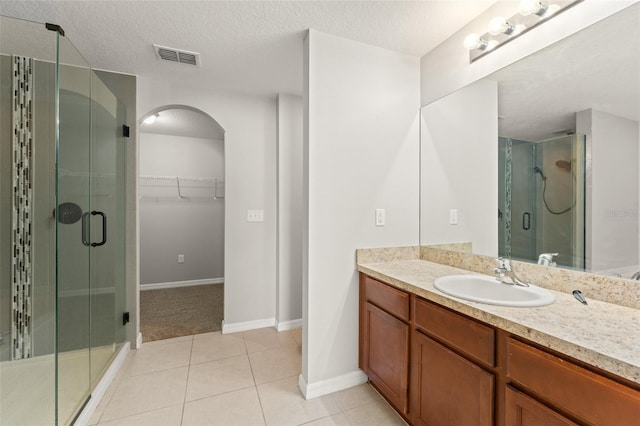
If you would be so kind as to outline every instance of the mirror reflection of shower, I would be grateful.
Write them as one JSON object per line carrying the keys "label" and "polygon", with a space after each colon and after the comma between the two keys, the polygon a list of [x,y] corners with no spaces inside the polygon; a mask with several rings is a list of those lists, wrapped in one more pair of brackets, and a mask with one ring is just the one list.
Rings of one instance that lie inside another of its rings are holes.
{"label": "mirror reflection of shower", "polygon": [[584,267],[585,259],[584,205],[585,195],[585,136],[577,134],[568,134],[541,141],[526,141],[503,137],[499,137],[499,255],[535,262],[541,253],[559,253],[556,259],[558,265],[579,268]]}
{"label": "mirror reflection of shower", "polygon": [[[554,209],[550,207],[547,201],[546,194],[548,182],[547,178],[540,167],[536,166],[534,168],[534,173],[541,175],[543,189],[542,192],[542,200],[544,205],[546,209],[550,214],[559,215],[567,213],[576,205],[575,191],[572,204],[568,207],[560,210]],[[555,166],[570,173],[575,182],[576,178],[575,173],[572,172],[571,161],[559,160],[555,162]]]}

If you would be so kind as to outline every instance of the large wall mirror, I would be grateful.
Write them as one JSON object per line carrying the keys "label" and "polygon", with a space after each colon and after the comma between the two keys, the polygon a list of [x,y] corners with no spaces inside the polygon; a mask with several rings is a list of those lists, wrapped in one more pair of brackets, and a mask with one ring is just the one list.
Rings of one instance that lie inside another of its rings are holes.
{"label": "large wall mirror", "polygon": [[[543,264],[553,262],[558,266],[629,278],[640,269],[639,201],[640,194],[640,5],[636,3],[620,12],[468,86],[423,107],[421,117],[421,245],[447,245],[490,256],[504,256]],[[542,254],[556,254],[552,259]]]}

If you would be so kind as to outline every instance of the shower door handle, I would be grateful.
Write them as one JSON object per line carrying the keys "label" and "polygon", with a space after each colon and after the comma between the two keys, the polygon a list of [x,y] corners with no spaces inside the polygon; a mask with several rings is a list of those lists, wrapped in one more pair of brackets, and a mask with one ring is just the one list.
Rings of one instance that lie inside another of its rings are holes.
{"label": "shower door handle", "polygon": [[529,230],[531,226],[531,216],[529,212],[524,212],[522,216],[522,228],[525,230]]}
{"label": "shower door handle", "polygon": [[86,212],[82,214],[81,228],[81,232],[82,236],[81,237],[83,245],[88,246],[90,245],[90,242],[88,238],[88,232],[89,220],[87,220],[88,217],[90,213]]}
{"label": "shower door handle", "polygon": [[104,245],[106,243],[107,239],[107,218],[105,214],[105,213],[98,211],[92,211],[91,214],[93,216],[97,215],[101,216],[102,220],[102,240],[99,242],[95,243],[91,243],[91,247],[95,247]]}

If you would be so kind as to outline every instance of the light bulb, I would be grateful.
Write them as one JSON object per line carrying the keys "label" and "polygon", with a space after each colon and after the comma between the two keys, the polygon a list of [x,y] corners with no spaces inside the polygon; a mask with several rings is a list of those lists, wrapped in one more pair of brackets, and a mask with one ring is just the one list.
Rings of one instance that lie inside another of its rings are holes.
{"label": "light bulb", "polygon": [[155,123],[159,115],[160,114],[155,114],[146,118],[143,122],[145,124],[151,124]]}
{"label": "light bulb", "polygon": [[519,13],[524,16],[526,16],[534,14],[540,16],[544,15],[548,8],[545,4],[538,0],[521,0],[519,8]]}
{"label": "light bulb", "polygon": [[547,7],[546,11],[543,16],[545,18],[549,17],[554,14],[560,10],[560,6],[556,4],[552,4]]}
{"label": "light bulb", "polygon": [[526,26],[522,24],[519,24],[515,26],[513,32],[509,35],[513,36],[517,35],[523,32],[526,28]]}
{"label": "light bulb", "polygon": [[492,35],[497,35],[503,33],[509,35],[515,31],[515,27],[508,22],[504,17],[499,16],[494,18],[490,21],[488,27],[488,33]]}
{"label": "light bulb", "polygon": [[497,47],[499,44],[498,40],[493,39],[489,41],[488,41],[486,46],[485,49],[487,51],[491,50]]}
{"label": "light bulb", "polygon": [[484,40],[476,33],[472,33],[467,36],[464,41],[464,47],[469,51],[477,49],[485,49],[488,43]]}

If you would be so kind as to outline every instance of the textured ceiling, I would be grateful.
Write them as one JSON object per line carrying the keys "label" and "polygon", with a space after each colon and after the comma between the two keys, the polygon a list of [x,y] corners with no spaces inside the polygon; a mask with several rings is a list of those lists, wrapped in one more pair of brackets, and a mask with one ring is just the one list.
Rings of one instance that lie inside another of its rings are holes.
{"label": "textured ceiling", "polygon": [[632,120],[640,121],[640,4],[636,4],[549,47],[493,74],[489,78],[499,82],[499,93],[500,135],[526,141],[540,141],[575,130],[577,112],[592,108]]}
{"label": "textured ceiling", "polygon": [[[302,42],[305,30],[309,28],[416,56],[423,56],[492,4],[496,0],[368,1],[131,1],[9,1],[1,0],[0,11],[2,15],[36,21],[57,23],[64,28],[68,37],[95,68],[155,77],[168,81],[188,81],[192,84],[252,94],[274,96],[277,92],[302,94]],[[158,61],[152,47],[153,43],[201,53],[202,65],[198,68]]]}

